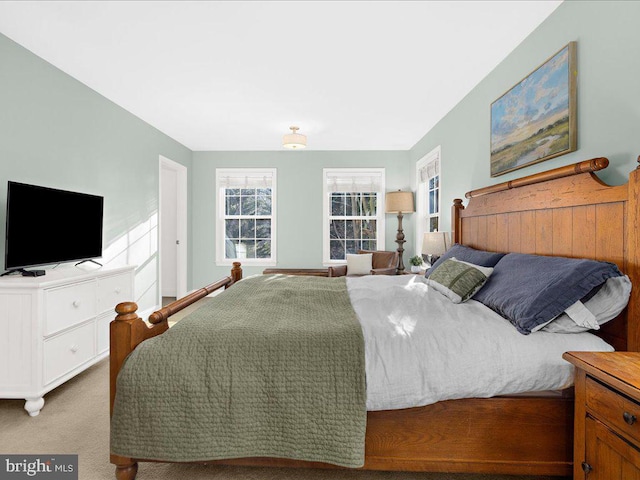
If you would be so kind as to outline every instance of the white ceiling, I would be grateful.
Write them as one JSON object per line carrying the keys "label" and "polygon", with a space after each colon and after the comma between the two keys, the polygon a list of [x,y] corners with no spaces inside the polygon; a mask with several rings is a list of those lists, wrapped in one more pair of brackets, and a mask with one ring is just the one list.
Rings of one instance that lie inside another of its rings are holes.
{"label": "white ceiling", "polygon": [[294,124],[308,137],[309,150],[402,150],[409,149],[449,111],[555,9],[562,1],[516,1],[57,1],[0,1],[0,32],[191,149],[196,150],[279,150],[282,135]]}

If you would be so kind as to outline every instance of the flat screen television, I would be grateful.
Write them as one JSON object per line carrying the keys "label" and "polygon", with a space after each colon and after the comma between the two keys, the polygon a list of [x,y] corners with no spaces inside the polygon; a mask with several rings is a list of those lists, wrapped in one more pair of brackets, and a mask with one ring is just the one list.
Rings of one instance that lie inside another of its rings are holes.
{"label": "flat screen television", "polygon": [[103,210],[103,197],[99,196],[32,185],[9,181],[7,195],[5,258],[5,270],[16,270],[28,267],[74,261],[88,260],[102,256]]}

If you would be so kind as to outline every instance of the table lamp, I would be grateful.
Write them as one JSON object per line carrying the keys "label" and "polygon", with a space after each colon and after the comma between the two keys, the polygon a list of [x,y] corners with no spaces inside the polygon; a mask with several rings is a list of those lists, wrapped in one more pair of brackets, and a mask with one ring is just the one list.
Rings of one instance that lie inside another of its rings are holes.
{"label": "table lamp", "polygon": [[424,232],[421,252],[426,261],[431,265],[435,263],[441,255],[445,253],[449,244],[447,232]]}

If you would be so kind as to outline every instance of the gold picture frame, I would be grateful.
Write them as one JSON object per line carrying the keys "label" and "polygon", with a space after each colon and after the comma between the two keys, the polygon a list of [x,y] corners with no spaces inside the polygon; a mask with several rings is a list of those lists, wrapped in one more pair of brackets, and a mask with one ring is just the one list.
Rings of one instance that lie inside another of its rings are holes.
{"label": "gold picture frame", "polygon": [[490,156],[491,178],[577,150],[577,119],[576,110],[577,96],[576,92],[577,76],[577,43],[574,41],[569,43],[491,104],[491,149]]}

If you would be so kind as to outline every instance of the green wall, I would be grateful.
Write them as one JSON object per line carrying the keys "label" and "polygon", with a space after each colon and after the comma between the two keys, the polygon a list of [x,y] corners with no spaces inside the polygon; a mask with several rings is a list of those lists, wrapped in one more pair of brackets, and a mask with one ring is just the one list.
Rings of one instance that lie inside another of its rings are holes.
{"label": "green wall", "polygon": [[[473,189],[602,155],[611,159],[611,166],[600,176],[612,184],[622,184],[640,152],[640,34],[636,24],[640,14],[640,2],[566,1],[409,151],[361,151],[193,152],[0,34],[0,223],[4,223],[6,180],[12,180],[105,195],[105,256],[108,264],[137,263],[136,296],[144,310],[157,304],[157,244],[158,160],[159,154],[189,167],[189,288],[197,287],[227,274],[228,267],[215,267],[215,167],[274,167],[278,169],[278,267],[320,267],[322,262],[322,169],[326,167],[386,167],[386,190],[414,189],[415,162],[439,144],[442,148],[443,226],[450,223],[449,201]],[[578,151],[492,179],[489,174],[489,140],[490,104],[572,39],[578,43]],[[395,249],[396,218],[392,214],[386,217],[386,249]],[[412,252],[414,216],[405,217],[406,251]],[[4,251],[4,236],[0,234],[0,252]],[[247,268],[247,274],[257,273],[261,268]]]}
{"label": "green wall", "polygon": [[[193,156],[192,208],[193,242],[192,285],[197,286],[227,274],[228,267],[215,267],[215,167],[276,167],[278,172],[278,267],[320,267],[322,260],[322,167],[386,167],[386,190],[415,189],[415,162],[438,145],[442,146],[442,225],[450,225],[450,206],[452,198],[463,198],[466,191],[490,184],[497,183],[598,156],[607,156],[612,164],[600,177],[612,184],[623,184],[640,151],[640,104],[640,32],[636,27],[640,15],[640,2],[592,1],[565,1],[555,12],[482,81],[408,152],[195,152]],[[578,151],[492,179],[489,173],[490,104],[571,40],[578,42]],[[405,216],[405,260],[413,250],[414,216]],[[388,215],[386,219],[386,249],[395,249],[396,218]],[[258,273],[261,267],[245,268],[247,274]]]}
{"label": "green wall", "polygon": [[[215,267],[215,216],[216,212],[215,169],[226,167],[272,167],[277,169],[277,254],[278,268],[322,268],[322,194],[323,168],[342,167],[385,167],[386,190],[411,189],[410,178],[407,173],[410,168],[409,151],[280,151],[276,152],[194,152],[192,171],[192,190],[193,260],[192,279],[195,287],[229,274],[229,267]],[[386,215],[385,249],[396,250],[397,219],[395,215]],[[405,223],[406,251],[411,248],[412,232]],[[264,267],[244,267],[245,275],[260,273]]]}
{"label": "green wall", "polygon": [[[157,305],[157,227],[159,154],[191,167],[191,151],[71,77],[4,36],[0,34],[0,223],[4,225],[7,180],[11,180],[105,196],[104,239],[104,260],[107,265],[136,264],[136,299],[143,310]],[[43,232],[42,242],[52,235],[73,235],[73,232]],[[4,252],[4,233],[0,237],[0,252]],[[4,268],[4,256],[1,254],[0,268]],[[78,228],[82,228],[82,219],[78,218]]]}
{"label": "green wall", "polygon": [[[450,225],[450,206],[452,198],[464,198],[464,193],[470,190],[588,159],[603,156],[610,159],[610,166],[598,175],[610,184],[623,184],[628,174],[636,165],[636,159],[640,153],[640,31],[637,26],[640,15],[640,1],[571,1],[567,0],[482,81],[410,150],[411,165],[437,145],[442,146],[442,183],[443,225]],[[490,104],[573,39],[577,42],[578,72],[577,94],[578,98],[578,151],[494,178],[489,174],[490,146]]]}
{"label": "green wall", "polygon": [[[6,181],[11,180],[105,196],[104,264],[109,265],[136,264],[136,299],[141,310],[147,310],[159,304],[158,293],[157,225],[159,154],[182,164],[189,168],[189,288],[196,288],[227,274],[228,267],[215,267],[215,167],[268,166],[278,168],[278,267],[320,267],[322,263],[322,169],[326,167],[386,167],[386,190],[409,188],[409,152],[312,152],[193,152],[4,36],[0,35],[0,182],[0,223],[4,224]],[[396,217],[387,215],[386,249],[395,249]],[[405,229],[408,241],[405,248],[411,248],[411,232],[407,218]],[[246,268],[247,274],[258,273],[262,268]],[[0,235],[0,252],[4,252],[4,235]],[[47,235],[63,235],[69,232],[48,232]]]}

